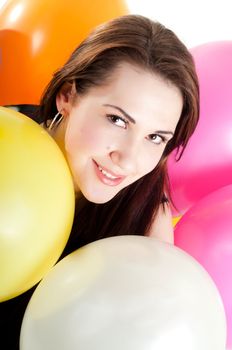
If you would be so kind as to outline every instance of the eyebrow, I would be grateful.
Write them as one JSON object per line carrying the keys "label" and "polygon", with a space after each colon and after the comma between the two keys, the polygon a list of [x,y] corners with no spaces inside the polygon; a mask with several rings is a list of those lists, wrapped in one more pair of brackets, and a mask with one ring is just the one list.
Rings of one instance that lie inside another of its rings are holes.
{"label": "eyebrow", "polygon": [[104,104],[104,106],[111,107],[115,108],[116,109],[122,113],[122,114],[134,124],[136,124],[136,121],[127,113],[121,108],[117,106],[109,104]]}
{"label": "eyebrow", "polygon": [[[103,104],[103,106],[115,108],[116,109],[120,112],[130,121],[134,124],[136,124],[136,122],[134,118],[133,118],[126,112],[121,108],[117,106],[109,104]],[[165,135],[169,134],[173,136],[174,134],[173,132],[169,131],[162,130],[158,130],[153,133],[161,134],[165,134]]]}
{"label": "eyebrow", "polygon": [[174,133],[170,131],[158,130],[156,131],[155,132],[155,133],[160,134],[165,134],[165,135],[169,134],[173,136],[174,136]]}

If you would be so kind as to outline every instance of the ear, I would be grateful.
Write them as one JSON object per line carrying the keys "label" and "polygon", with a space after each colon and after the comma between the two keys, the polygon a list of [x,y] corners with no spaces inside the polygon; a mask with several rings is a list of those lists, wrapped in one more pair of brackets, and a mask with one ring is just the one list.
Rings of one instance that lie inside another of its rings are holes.
{"label": "ear", "polygon": [[62,114],[65,116],[69,114],[75,98],[76,98],[76,90],[74,81],[73,83],[65,82],[67,83],[64,83],[59,91],[56,96],[56,102],[57,110],[61,112],[62,110]]}

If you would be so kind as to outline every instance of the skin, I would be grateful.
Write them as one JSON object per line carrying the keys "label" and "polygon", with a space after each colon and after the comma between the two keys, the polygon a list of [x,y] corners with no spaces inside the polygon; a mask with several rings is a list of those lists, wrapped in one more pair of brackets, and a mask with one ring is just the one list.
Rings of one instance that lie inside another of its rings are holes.
{"label": "skin", "polygon": [[[119,191],[148,173],[154,169],[160,158],[168,141],[172,138],[181,113],[183,103],[180,91],[173,85],[155,74],[123,61],[113,72],[105,84],[91,88],[85,95],[79,96],[71,85],[64,85],[56,97],[57,109],[64,115],[64,120],[52,131],[52,135],[63,151],[69,164],[73,177],[76,193],[81,192],[90,201],[97,203],[105,203],[114,197]],[[152,227],[154,232],[156,226],[166,227],[166,232],[170,230],[170,214],[167,210],[161,210],[156,221]],[[163,240],[169,241],[173,239],[169,236]],[[102,175],[102,169],[107,172]]]}

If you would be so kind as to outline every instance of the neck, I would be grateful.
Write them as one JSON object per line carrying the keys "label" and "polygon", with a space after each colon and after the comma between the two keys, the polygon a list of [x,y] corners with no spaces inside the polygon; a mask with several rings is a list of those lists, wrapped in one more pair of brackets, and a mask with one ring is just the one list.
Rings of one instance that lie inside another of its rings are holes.
{"label": "neck", "polygon": [[[65,122],[63,121],[57,126],[56,126],[50,130],[43,125],[45,124],[42,124],[42,126],[49,134],[54,140],[57,144],[61,150],[64,156],[69,167],[70,168],[70,167],[67,157],[67,155],[65,145],[65,132],[66,128],[65,126]],[[74,183],[76,198],[77,199],[82,196],[81,192],[78,187],[76,183]],[[70,169],[71,173],[72,173],[72,170]]]}
{"label": "neck", "polygon": [[65,157],[66,159],[65,142],[65,132],[64,123],[60,123],[58,126],[54,126],[51,130],[45,126],[43,122],[41,125],[49,134],[54,140],[57,144],[61,150]]}

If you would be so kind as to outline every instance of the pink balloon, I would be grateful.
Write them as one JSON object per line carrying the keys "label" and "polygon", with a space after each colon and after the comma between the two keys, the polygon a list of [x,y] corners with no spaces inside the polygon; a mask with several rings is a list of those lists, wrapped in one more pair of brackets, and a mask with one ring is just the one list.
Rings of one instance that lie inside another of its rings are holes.
{"label": "pink balloon", "polygon": [[175,162],[175,151],[170,156],[168,166],[172,196],[175,204],[178,210],[177,215],[182,214],[188,210],[191,206],[206,195],[222,187],[232,183],[232,41],[224,41],[220,42],[212,42],[195,47],[191,51],[195,61],[200,87],[200,120],[196,130],[189,142],[182,157],[179,162]]}
{"label": "pink balloon", "polygon": [[232,185],[222,188],[208,195],[196,203],[189,211],[184,214],[175,227],[174,244],[188,253],[196,259],[207,271],[211,276],[220,292],[226,313],[228,334],[227,339],[228,347],[232,347]]}

